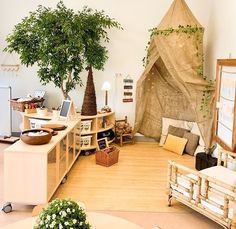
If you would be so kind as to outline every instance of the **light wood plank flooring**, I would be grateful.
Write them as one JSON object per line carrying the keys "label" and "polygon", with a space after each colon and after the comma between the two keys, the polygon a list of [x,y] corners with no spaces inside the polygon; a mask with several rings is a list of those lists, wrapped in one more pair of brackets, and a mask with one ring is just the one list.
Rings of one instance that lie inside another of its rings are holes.
{"label": "light wood plank flooring", "polygon": [[67,182],[59,188],[53,198],[70,198],[84,202],[89,210],[111,210],[134,211],[165,212],[188,212],[192,210],[179,203],[174,203],[174,207],[167,207],[166,180],[167,182],[167,160],[173,160],[192,168],[194,167],[194,157],[187,155],[180,156],[158,147],[157,143],[137,143],[133,145],[126,145],[120,148],[120,152],[119,163],[110,167],[105,167],[95,164],[95,155],[85,156],[81,156],[74,166],[69,174]]}

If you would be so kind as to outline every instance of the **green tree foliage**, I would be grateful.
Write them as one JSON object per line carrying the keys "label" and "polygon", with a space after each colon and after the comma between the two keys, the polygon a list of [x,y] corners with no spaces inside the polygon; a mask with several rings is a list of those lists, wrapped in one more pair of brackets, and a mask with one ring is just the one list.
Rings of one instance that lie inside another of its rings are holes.
{"label": "green tree foliage", "polygon": [[120,24],[113,19],[112,19],[102,11],[93,10],[90,8],[86,7],[79,13],[81,22],[81,28],[83,32],[82,34],[82,41],[84,49],[83,57],[85,61],[86,67],[90,67],[94,68],[98,70],[103,70],[104,65],[108,57],[108,52],[105,46],[103,46],[104,42],[109,42],[109,38],[106,30],[112,28],[116,28],[121,29]]}
{"label": "green tree foliage", "polygon": [[102,69],[108,57],[106,48],[101,45],[101,41],[110,41],[105,30],[112,27],[119,27],[119,25],[115,20],[111,19],[101,11],[95,11],[86,7],[80,12],[75,13],[72,9],[67,9],[61,0],[55,9],[39,6],[36,11],[32,12],[19,23],[15,27],[12,33],[8,36],[6,40],[8,44],[5,51],[18,53],[22,64],[30,67],[36,63],[39,67],[38,74],[40,81],[43,85],[53,82],[55,86],[61,88],[65,98],[69,98],[68,93],[78,85],[82,86],[82,82],[80,76],[82,70],[89,67],[93,67],[98,70]]}

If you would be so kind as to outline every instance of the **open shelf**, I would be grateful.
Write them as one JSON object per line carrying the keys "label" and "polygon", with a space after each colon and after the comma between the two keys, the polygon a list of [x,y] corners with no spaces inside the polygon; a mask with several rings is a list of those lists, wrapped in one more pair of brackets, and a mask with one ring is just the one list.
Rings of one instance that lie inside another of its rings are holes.
{"label": "open shelf", "polygon": [[97,146],[95,145],[91,145],[87,147],[81,147],[81,150],[89,150],[97,148]]}
{"label": "open shelf", "polygon": [[87,132],[81,132],[81,135],[88,135],[98,133],[95,131],[91,131]]}
{"label": "open shelf", "polygon": [[[81,132],[81,136],[92,135],[93,135],[91,143],[91,145],[87,147],[82,146],[81,149],[82,150],[86,150],[97,149],[97,133],[99,133],[104,132],[113,128],[114,128],[115,118],[115,113],[113,112],[107,112],[109,113],[96,114],[98,115],[90,116],[80,116],[81,120],[81,122],[91,120],[91,131],[85,132]],[[101,127],[105,125],[108,125],[104,128]],[[114,140],[111,140],[110,143]]]}
{"label": "open shelf", "polygon": [[99,133],[102,132],[112,129],[114,127],[113,123],[112,125],[107,126],[109,127],[99,129],[97,132]]}
{"label": "open shelf", "polygon": [[110,140],[109,139],[108,144],[112,144],[110,143],[114,142],[115,138],[114,138]]}

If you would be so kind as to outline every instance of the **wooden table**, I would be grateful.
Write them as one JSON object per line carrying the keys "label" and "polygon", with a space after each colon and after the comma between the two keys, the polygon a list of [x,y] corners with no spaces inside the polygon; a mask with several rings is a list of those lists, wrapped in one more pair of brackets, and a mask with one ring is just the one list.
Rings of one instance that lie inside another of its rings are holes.
{"label": "wooden table", "polygon": [[[142,229],[141,227],[133,223],[126,220],[125,219],[110,215],[101,213],[89,212],[87,214],[87,219],[88,221],[91,225],[91,229],[111,229],[109,228],[116,229],[120,229],[124,228],[129,229]],[[10,224],[6,226],[2,227],[2,229],[17,229],[22,228],[27,229],[31,229],[35,226],[36,217],[31,217],[26,219]]]}

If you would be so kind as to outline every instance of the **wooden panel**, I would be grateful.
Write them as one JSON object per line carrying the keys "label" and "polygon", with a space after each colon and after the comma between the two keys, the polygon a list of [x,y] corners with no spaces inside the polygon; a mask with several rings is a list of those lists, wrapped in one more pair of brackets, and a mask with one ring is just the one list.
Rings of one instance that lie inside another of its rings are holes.
{"label": "wooden panel", "polygon": [[0,136],[5,136],[9,137],[11,136],[12,128],[12,116],[10,103],[11,95],[11,89],[10,85],[9,87],[0,86],[0,105],[1,109],[0,116],[1,123],[0,128]]}
{"label": "wooden panel", "polygon": [[224,149],[232,151],[236,151],[236,108],[235,104],[236,98],[236,59],[217,59],[216,78],[216,92],[215,97],[214,116],[213,133],[213,137],[219,145],[221,145]]}
{"label": "wooden panel", "polygon": [[4,200],[10,202],[22,203],[29,204],[38,204],[47,202],[47,159],[46,155],[29,154],[26,158],[23,153],[19,152],[12,153],[6,152],[4,154]]}

